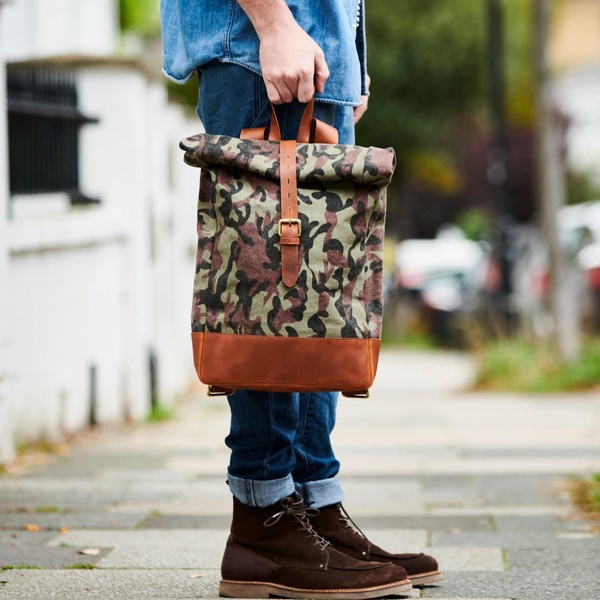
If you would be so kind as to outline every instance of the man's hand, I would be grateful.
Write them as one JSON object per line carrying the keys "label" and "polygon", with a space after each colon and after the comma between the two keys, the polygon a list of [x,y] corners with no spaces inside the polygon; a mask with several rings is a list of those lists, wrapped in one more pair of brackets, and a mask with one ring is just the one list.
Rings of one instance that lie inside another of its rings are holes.
{"label": "man's hand", "polygon": [[269,99],[274,104],[290,103],[295,97],[302,102],[308,102],[316,92],[322,92],[329,76],[329,72],[322,49],[297,23],[283,0],[237,0],[250,19],[259,37],[260,43],[260,51],[259,60]]}
{"label": "man's hand", "polygon": [[[367,110],[369,97],[368,95],[361,95],[360,99],[362,104],[354,108],[354,124],[358,123],[358,122]],[[370,88],[371,79],[367,73],[366,78],[367,91]]]}

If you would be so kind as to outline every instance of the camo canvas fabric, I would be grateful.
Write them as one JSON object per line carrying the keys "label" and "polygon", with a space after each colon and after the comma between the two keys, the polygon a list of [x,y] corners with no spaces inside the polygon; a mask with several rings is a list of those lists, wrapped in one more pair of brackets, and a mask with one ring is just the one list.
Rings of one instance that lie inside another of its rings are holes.
{"label": "camo canvas fabric", "polygon": [[382,319],[382,269],[386,192],[395,164],[394,150],[346,145],[297,144],[298,211],[302,230],[297,283],[289,288],[282,281],[278,223],[280,215],[279,175],[279,142],[243,139],[201,134],[181,141],[187,164],[201,168],[198,208],[198,242],[192,320],[192,332],[316,338],[380,338]]}

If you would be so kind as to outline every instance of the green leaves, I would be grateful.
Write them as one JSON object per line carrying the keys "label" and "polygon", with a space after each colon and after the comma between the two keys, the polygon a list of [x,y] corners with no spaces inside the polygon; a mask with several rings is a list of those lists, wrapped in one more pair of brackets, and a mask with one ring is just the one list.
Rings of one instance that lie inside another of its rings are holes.
{"label": "green leaves", "polygon": [[368,69],[372,79],[370,110],[359,125],[358,134],[365,143],[380,145],[392,144],[399,150],[421,149],[437,142],[452,117],[480,103],[484,92],[484,44],[485,26],[484,3],[470,0],[404,0],[400,3],[386,0],[370,0],[367,5]]}
{"label": "green leaves", "polygon": [[120,18],[120,23],[122,31],[131,31],[144,38],[155,37],[160,36],[160,24],[159,5],[158,0],[119,0]]}

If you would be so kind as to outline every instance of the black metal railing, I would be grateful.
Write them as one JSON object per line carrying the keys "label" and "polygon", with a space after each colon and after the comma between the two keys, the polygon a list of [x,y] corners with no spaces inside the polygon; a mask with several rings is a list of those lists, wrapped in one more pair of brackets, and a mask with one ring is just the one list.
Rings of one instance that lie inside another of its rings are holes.
{"label": "black metal railing", "polygon": [[7,85],[10,195],[61,192],[69,194],[72,204],[98,203],[97,199],[90,198],[81,193],[79,181],[79,130],[82,125],[98,121],[82,114],[78,108],[77,86],[74,74],[67,70],[43,65],[9,65],[7,69]]}

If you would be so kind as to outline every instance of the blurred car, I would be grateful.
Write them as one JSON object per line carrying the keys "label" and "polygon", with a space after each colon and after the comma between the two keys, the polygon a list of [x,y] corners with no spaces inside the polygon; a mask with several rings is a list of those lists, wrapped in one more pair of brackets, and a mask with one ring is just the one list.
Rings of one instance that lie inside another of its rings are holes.
{"label": "blurred car", "polygon": [[[562,207],[557,213],[557,222],[560,248],[570,267],[563,285],[567,285],[572,292],[573,308],[578,312],[582,325],[596,332],[600,330],[600,202],[588,202]],[[514,272],[516,305],[523,325],[535,335],[545,336],[552,332],[553,326],[550,304],[550,291],[551,283],[548,250],[541,231],[532,227],[521,230],[520,246]]]}
{"label": "blurred car", "polygon": [[405,321],[416,314],[425,325],[427,332],[438,342],[448,344],[456,342],[457,326],[463,315],[473,314],[477,307],[478,292],[485,281],[488,255],[488,249],[485,244],[465,239],[458,229],[446,228],[436,239],[413,239],[400,242],[396,247],[395,289],[400,309],[405,316]]}

